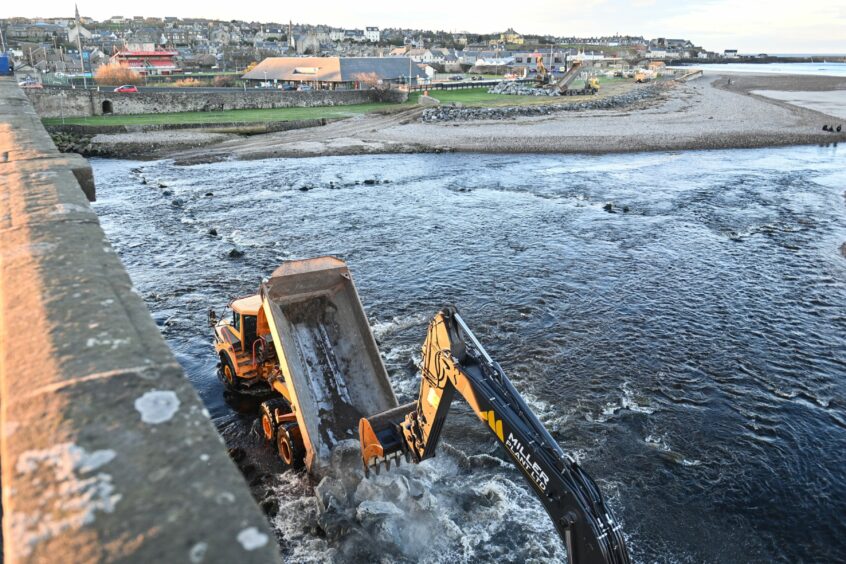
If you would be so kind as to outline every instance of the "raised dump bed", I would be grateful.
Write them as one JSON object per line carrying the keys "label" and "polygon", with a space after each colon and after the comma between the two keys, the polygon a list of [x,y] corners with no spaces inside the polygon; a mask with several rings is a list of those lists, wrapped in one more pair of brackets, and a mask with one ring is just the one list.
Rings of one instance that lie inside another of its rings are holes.
{"label": "raised dump bed", "polygon": [[262,283],[260,289],[264,312],[272,333],[281,371],[287,387],[306,450],[305,464],[311,473],[320,476],[329,465],[332,449],[341,441],[358,438],[359,419],[397,406],[397,402],[346,263],[334,257],[320,257],[312,259],[286,262],[274,271],[270,278]]}

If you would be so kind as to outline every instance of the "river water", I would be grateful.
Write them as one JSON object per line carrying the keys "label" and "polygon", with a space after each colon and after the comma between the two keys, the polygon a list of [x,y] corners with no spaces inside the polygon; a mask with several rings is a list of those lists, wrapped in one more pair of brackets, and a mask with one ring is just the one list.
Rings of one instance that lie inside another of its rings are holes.
{"label": "river water", "polygon": [[[565,450],[574,454],[599,483],[626,532],[637,562],[832,562],[846,559],[846,260],[839,249],[846,239],[846,153],[834,147],[792,147],[775,149],[585,156],[451,154],[338,157],[229,162],[178,168],[168,162],[92,160],[99,192],[95,211],[167,340],[229,443],[259,444],[252,410],[223,397],[205,317],[207,308],[255,291],[260,280],[286,259],[328,254],[342,257],[350,266],[400,401],[410,401],[427,320],[442,305],[453,302]],[[417,503],[401,521],[382,520],[359,508],[338,528],[319,516],[308,477],[278,468],[270,486],[280,510],[273,520],[284,552],[292,561],[561,561],[564,553],[547,518],[488,434],[462,401],[455,402],[440,456],[406,472],[403,484],[426,488],[426,504]],[[356,490],[357,499],[383,495],[372,485]]]}

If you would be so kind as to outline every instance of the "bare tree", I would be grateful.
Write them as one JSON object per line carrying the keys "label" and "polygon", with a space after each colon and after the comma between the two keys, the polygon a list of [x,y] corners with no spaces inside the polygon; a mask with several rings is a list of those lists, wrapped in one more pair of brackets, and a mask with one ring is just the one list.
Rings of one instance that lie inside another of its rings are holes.
{"label": "bare tree", "polygon": [[388,100],[391,87],[390,83],[383,80],[374,72],[368,73],[359,73],[353,76],[359,84],[361,89],[371,90],[375,92],[376,101],[383,102]]}
{"label": "bare tree", "polygon": [[108,64],[100,67],[96,72],[94,78],[96,83],[100,85],[120,85],[131,84],[138,85],[143,83],[143,79],[138,73],[127,67],[115,64]]}

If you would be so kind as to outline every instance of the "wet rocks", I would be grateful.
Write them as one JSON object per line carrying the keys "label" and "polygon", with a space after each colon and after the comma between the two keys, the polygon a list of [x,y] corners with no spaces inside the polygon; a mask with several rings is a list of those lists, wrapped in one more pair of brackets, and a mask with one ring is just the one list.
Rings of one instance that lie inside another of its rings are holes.
{"label": "wet rocks", "polygon": [[403,516],[404,514],[397,506],[392,503],[387,501],[365,500],[360,503],[356,509],[356,517],[359,522],[363,524],[393,516]]}
{"label": "wet rocks", "polygon": [[235,259],[243,257],[245,253],[241,250],[236,248],[232,248],[229,252],[227,256],[231,259]]}
{"label": "wet rocks", "polygon": [[207,232],[207,234],[214,237],[218,236],[218,230],[217,232],[216,228],[210,228]]}
{"label": "wet rocks", "polygon": [[846,242],[845,242],[841,245],[840,250],[840,252],[843,257],[846,258]]}
{"label": "wet rocks", "polygon": [[513,81],[503,81],[488,90],[488,93],[497,94],[535,96],[560,96],[559,90],[553,89],[537,88],[528,86],[524,83],[520,83]]}
{"label": "wet rocks", "polygon": [[82,135],[66,132],[59,132],[55,131],[50,134],[54,143],[61,153],[76,153],[84,155],[88,155],[90,147],[91,135]]}
{"label": "wet rocks", "polygon": [[275,516],[278,512],[279,508],[279,501],[275,498],[271,496],[262,501],[260,505],[261,508],[265,514],[271,517]]}
{"label": "wet rocks", "polygon": [[636,89],[621,95],[568,103],[556,103],[521,106],[460,108],[448,106],[442,106],[425,109],[420,119],[424,122],[468,121],[479,120],[506,120],[521,117],[544,116],[563,111],[579,111],[613,109],[624,107],[646,100],[654,98],[664,90],[665,86],[658,84]]}

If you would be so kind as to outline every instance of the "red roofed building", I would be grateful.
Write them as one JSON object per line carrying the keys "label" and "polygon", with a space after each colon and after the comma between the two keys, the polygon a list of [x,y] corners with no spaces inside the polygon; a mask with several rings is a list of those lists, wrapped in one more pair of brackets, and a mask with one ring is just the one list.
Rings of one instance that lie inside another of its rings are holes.
{"label": "red roofed building", "polygon": [[129,68],[143,76],[169,75],[181,72],[176,61],[178,52],[174,51],[159,50],[155,51],[134,51],[124,50],[116,53],[111,59],[112,63]]}

